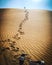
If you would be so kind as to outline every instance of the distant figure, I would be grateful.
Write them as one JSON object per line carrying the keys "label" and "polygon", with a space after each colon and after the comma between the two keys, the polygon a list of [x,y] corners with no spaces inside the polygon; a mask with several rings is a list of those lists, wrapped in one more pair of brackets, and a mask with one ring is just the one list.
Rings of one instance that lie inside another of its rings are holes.
{"label": "distant figure", "polygon": [[24,63],[25,58],[25,54],[22,54],[19,58],[19,65],[23,65]]}
{"label": "distant figure", "polygon": [[23,8],[26,9],[26,7]]}

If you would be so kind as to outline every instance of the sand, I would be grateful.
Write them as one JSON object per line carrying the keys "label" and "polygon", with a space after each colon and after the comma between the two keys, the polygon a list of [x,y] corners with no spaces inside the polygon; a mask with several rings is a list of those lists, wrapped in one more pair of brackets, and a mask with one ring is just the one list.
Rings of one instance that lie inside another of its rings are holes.
{"label": "sand", "polygon": [[[0,22],[1,30],[0,34],[2,39],[5,39],[3,40],[10,38],[11,40],[15,40],[17,44],[16,46],[20,48],[20,49],[26,51],[24,52],[30,55],[32,59],[37,60],[44,60],[46,63],[46,65],[51,65],[51,60],[52,60],[51,56],[52,58],[52,54],[51,51],[52,53],[51,48],[52,50],[51,41],[51,23],[52,25],[51,18],[51,14],[52,12],[51,11],[39,10],[28,10],[29,14],[28,12],[28,20],[25,21],[22,26],[22,31],[24,31],[24,34],[22,35],[19,34],[20,39],[18,40],[13,38],[18,32],[19,27],[20,23],[24,20],[25,16],[25,12],[24,11],[26,10],[18,9],[0,9],[0,11],[3,11],[0,13],[1,21]],[[8,44],[4,45],[7,46],[7,45]]]}

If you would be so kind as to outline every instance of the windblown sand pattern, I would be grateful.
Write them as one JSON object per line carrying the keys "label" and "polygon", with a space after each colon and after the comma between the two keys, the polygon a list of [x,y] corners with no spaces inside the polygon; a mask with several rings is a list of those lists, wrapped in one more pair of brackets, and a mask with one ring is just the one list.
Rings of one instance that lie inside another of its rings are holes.
{"label": "windblown sand pattern", "polygon": [[[9,38],[9,39],[13,40],[17,43],[16,46],[20,48],[20,49],[25,51],[25,53],[29,54],[33,60],[44,60],[46,63],[46,65],[51,65],[52,63],[52,50],[51,35],[51,28],[52,30],[51,26],[52,24],[51,19],[52,17],[51,16],[52,12],[41,10],[27,10],[27,12],[25,13],[24,11],[26,10],[18,9],[0,9],[0,28],[1,26],[0,31],[1,29],[0,35],[1,37],[0,38],[4,40]],[[22,25],[21,21],[22,23],[23,21],[23,26],[21,26],[22,30],[23,31],[20,30],[21,33],[25,33],[21,35],[20,35],[19,31],[18,33],[20,27],[19,26],[21,23]],[[17,39],[13,37],[17,34],[20,38],[21,39]],[[3,46],[7,46],[7,42],[6,44]],[[26,19],[27,17],[27,20],[24,21],[24,19]],[[29,14],[25,14],[27,13]],[[25,16],[26,15],[28,16]]]}

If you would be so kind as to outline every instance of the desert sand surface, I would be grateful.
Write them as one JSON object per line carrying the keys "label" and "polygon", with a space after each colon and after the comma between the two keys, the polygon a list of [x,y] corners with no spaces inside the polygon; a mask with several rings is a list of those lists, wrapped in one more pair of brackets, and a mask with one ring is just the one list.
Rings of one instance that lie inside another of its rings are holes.
{"label": "desert sand surface", "polygon": [[[15,45],[20,48],[20,49],[25,51],[25,53],[29,54],[33,60],[44,60],[46,63],[46,65],[51,65],[52,61],[51,62],[52,58],[51,59],[52,55],[52,47],[51,43],[52,45],[51,40],[51,26],[52,24],[51,19],[52,17],[51,16],[52,12],[51,11],[41,10],[32,10],[28,9],[27,12],[28,10],[28,19],[23,23],[22,27],[22,31],[24,31],[24,34],[22,35],[19,34],[20,39],[19,40],[14,38],[13,38],[18,32],[19,27],[20,23],[24,20],[25,16],[26,13],[24,11],[26,10],[18,9],[0,9],[0,35],[1,37],[0,38],[6,40],[4,39],[8,39],[8,38],[12,40],[16,41],[17,44]],[[7,43],[4,45],[7,46]]]}

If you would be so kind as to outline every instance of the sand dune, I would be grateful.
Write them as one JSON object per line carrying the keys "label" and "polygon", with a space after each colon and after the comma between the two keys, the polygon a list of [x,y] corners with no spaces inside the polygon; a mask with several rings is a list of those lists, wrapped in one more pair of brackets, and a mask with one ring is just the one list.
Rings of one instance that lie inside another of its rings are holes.
{"label": "sand dune", "polygon": [[50,57],[52,57],[52,53],[51,48],[52,50],[51,41],[51,14],[52,12],[41,10],[27,10],[29,12],[28,15],[28,20],[25,21],[22,26],[22,31],[24,31],[24,35],[20,35],[19,33],[20,39],[18,40],[13,38],[18,32],[19,27],[20,23],[24,20],[25,16],[26,13],[24,11],[26,10],[17,9],[0,9],[0,11],[2,11],[0,15],[1,19],[0,23],[1,27],[1,31],[0,36],[1,34],[2,39],[6,39],[10,38],[11,40],[15,40],[17,44],[17,48],[18,47],[23,50],[33,58],[31,59],[38,60],[44,60],[46,63],[46,65],[51,65],[52,61],[51,63],[52,58]]}

